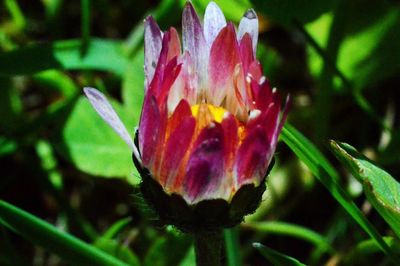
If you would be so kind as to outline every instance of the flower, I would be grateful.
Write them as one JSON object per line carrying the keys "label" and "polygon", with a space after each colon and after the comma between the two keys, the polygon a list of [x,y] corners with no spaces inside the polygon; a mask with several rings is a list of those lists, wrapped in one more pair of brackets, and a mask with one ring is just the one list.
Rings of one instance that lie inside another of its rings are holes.
{"label": "flower", "polygon": [[126,130],[102,94],[94,89],[85,88],[85,92],[94,107],[105,120],[119,133],[132,149],[138,167],[146,170],[153,180],[168,195],[179,195],[190,207],[204,201],[218,199],[230,203],[241,188],[247,185],[258,187],[264,180],[276,147],[279,135],[287,115],[287,110],[281,112],[281,99],[276,89],[271,89],[269,82],[263,74],[262,68],[255,56],[258,36],[258,19],[255,11],[251,9],[246,12],[240,22],[237,32],[231,22],[227,23],[221,10],[214,2],[210,2],[206,9],[202,25],[192,5],[189,1],[183,10],[182,25],[182,48],[178,33],[173,27],[163,33],[152,17],[146,17],[144,42],[145,48],[145,95],[138,133],[138,145],[134,144]]}
{"label": "flower", "polygon": [[239,25],[237,34],[233,23],[226,23],[223,13],[215,3],[211,2],[207,7],[202,26],[191,4],[186,5],[183,12],[182,24],[183,54],[177,32],[173,27],[162,33],[152,17],[148,17],[145,22],[145,60],[146,90],[144,104],[139,129],[139,146],[143,164],[168,193],[176,193],[183,196],[191,205],[202,200],[221,198],[229,201],[243,184],[254,183],[257,187],[264,178],[267,168],[272,158],[284,119],[280,118],[280,99],[276,91],[271,90],[269,83],[262,73],[261,65],[255,58],[258,33],[258,19],[253,9],[246,12]]}

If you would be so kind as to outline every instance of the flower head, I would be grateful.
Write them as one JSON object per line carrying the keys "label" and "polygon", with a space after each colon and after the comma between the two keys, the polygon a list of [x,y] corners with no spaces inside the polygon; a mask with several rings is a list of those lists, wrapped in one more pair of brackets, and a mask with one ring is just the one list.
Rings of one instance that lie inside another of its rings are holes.
{"label": "flower head", "polygon": [[[256,57],[256,51],[258,35],[258,21],[256,13],[251,9],[247,11],[241,20],[237,30],[231,22],[227,23],[221,9],[212,1],[207,7],[202,25],[191,3],[187,3],[183,11],[182,24],[182,46],[176,29],[171,28],[163,33],[153,18],[149,16],[145,21],[145,97],[135,145],[124,127],[102,94],[94,89],[85,88],[85,92],[95,109],[121,136],[133,150],[135,163],[142,173],[144,169],[151,177],[151,182],[157,184],[166,195],[178,195],[189,206],[212,200],[221,200],[229,204],[238,201],[234,198],[247,198],[239,191],[248,185],[259,187],[263,182],[277,144],[278,137],[286,117],[286,110],[281,114],[281,100],[277,90],[271,88]],[[235,216],[234,220],[238,222],[244,214],[255,210],[254,204],[248,203],[254,207]],[[143,189],[148,194],[161,194],[150,189]],[[177,208],[176,204],[169,207],[158,207],[159,210]],[[193,217],[192,222],[199,220]],[[233,224],[228,221],[224,224]]]}
{"label": "flower head", "polygon": [[258,34],[258,21],[256,13],[252,10],[247,11],[241,21],[237,31],[232,23],[227,23],[223,14],[215,3],[211,2],[207,7],[202,25],[191,4],[187,3],[183,11],[182,26],[182,49],[177,31],[173,27],[163,33],[151,16],[145,20],[145,99],[139,129],[139,147],[143,164],[167,192],[181,195],[191,204],[207,199],[221,198],[229,201],[242,185],[251,183],[257,186],[263,179],[273,155],[282,125],[280,98],[276,90],[271,90],[268,80],[263,76],[261,66],[255,57]]}

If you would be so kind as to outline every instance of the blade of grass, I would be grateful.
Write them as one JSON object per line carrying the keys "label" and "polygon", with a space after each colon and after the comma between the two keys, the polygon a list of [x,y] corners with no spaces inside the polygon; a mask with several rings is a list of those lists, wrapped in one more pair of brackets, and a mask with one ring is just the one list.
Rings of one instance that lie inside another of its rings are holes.
{"label": "blade of grass", "polygon": [[328,190],[332,195],[352,217],[365,231],[370,237],[374,239],[381,248],[396,264],[400,263],[399,257],[395,255],[388,245],[384,241],[382,237],[372,224],[368,221],[359,208],[355,204],[345,190],[339,185],[338,180],[339,175],[327,160],[317,149],[311,142],[292,126],[287,122],[282,131],[281,138],[306,165],[317,178]]}
{"label": "blade of grass", "polygon": [[247,223],[243,224],[244,227],[259,231],[259,232],[273,234],[291,236],[311,243],[316,246],[321,247],[324,251],[328,251],[330,253],[334,253],[335,251],[333,247],[329,243],[327,239],[314,231],[302,226],[283,222],[278,222],[273,221],[269,222],[255,222]]}
{"label": "blade of grass", "polygon": [[296,259],[269,248],[259,243],[253,243],[253,247],[257,249],[266,259],[274,265],[298,266],[304,266],[306,265],[302,263]]}
{"label": "blade of grass", "polygon": [[23,30],[24,29],[26,25],[26,21],[24,16],[16,0],[5,0],[5,5],[12,17],[13,21],[18,29],[21,30]]}
{"label": "blade of grass", "polygon": [[81,35],[82,33],[81,42],[81,56],[83,57],[86,55],[88,48],[90,40],[90,0],[81,0]]}
{"label": "blade of grass", "polygon": [[238,228],[231,228],[233,229],[228,229],[224,230],[224,234],[225,246],[227,265],[230,266],[240,266],[242,265],[242,261],[240,249],[239,237],[239,233]]}
{"label": "blade of grass", "polygon": [[115,258],[99,250],[71,235],[60,231],[52,225],[4,201],[0,200],[0,223],[34,243],[41,246],[50,251],[58,255],[67,261],[76,265],[93,265],[116,266],[121,266],[128,265]]}
{"label": "blade of grass", "polygon": [[330,143],[331,150],[339,161],[351,172],[354,177],[360,181],[363,186],[365,194],[368,200],[372,205],[389,225],[397,236],[400,237],[400,208],[398,207],[400,204],[400,183],[395,180],[388,172],[380,168],[349,144],[338,142],[331,140]]}

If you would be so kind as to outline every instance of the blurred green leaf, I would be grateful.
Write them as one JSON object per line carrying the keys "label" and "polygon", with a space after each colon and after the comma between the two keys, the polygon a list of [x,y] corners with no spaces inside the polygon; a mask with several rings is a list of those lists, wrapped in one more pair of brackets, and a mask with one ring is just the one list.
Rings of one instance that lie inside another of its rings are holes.
{"label": "blurred green leaf", "polygon": [[282,139],[292,150],[306,165],[310,170],[327,189],[332,195],[352,217],[379,245],[385,253],[389,255],[392,260],[400,263],[400,259],[397,257],[383,240],[382,237],[371,223],[366,218],[360,210],[354,203],[344,189],[339,185],[338,180],[339,175],[336,171],[325,158],[308,139],[288,123],[286,123],[282,131],[281,136]]}
{"label": "blurred green leaf", "polygon": [[332,140],[330,143],[332,151],[335,155],[342,163],[363,185],[364,191],[369,201],[387,222],[398,236],[400,237],[400,184],[392,176],[382,169],[373,164],[371,161],[361,154],[353,147],[345,143],[336,142]]}
{"label": "blurred green leaf", "polygon": [[3,134],[5,133],[11,135],[16,127],[20,123],[19,119],[22,112],[22,102],[18,92],[13,86],[12,81],[8,78],[0,78],[0,130]]}
{"label": "blurred green leaf", "polygon": [[331,253],[334,253],[334,248],[330,245],[328,240],[323,236],[312,230],[305,227],[299,225],[282,222],[271,221],[269,222],[257,222],[245,223],[243,226],[263,233],[280,235],[283,236],[291,236],[309,242],[322,249]]}
{"label": "blurred green leaf", "polygon": [[[227,20],[236,21],[234,22],[239,22],[243,15],[247,10],[248,9],[252,7],[250,0],[232,0],[230,1],[218,0],[213,1],[216,2],[223,12]],[[204,14],[204,12],[207,6],[210,1],[208,0],[194,0],[190,2],[192,2],[196,9],[199,14]],[[181,0],[181,5],[183,6],[187,1],[185,0]]]}
{"label": "blurred green leaf", "polygon": [[[132,161],[130,148],[126,144],[100,117],[91,106],[86,98],[81,97],[76,103],[70,114],[65,124],[63,131],[63,142],[59,149],[64,156],[72,161],[78,169],[93,175],[105,177],[119,177],[126,178],[131,184],[138,184],[139,178]],[[133,132],[133,126],[129,117],[121,106],[115,102],[111,101],[117,113],[125,124],[129,131]]]}
{"label": "blurred green leaf", "polygon": [[[345,1],[341,9],[337,11],[341,16],[342,20],[337,22],[339,27],[346,25],[344,29],[344,38],[341,42],[338,52],[337,63],[338,68],[351,80],[356,89],[360,89],[373,84],[383,79],[400,73],[400,62],[396,59],[400,57],[400,38],[398,31],[400,24],[400,8],[397,4],[386,1],[372,0],[367,2],[361,1]],[[373,9],[375,12],[368,12]]]}
{"label": "blurred green leaf", "polygon": [[180,266],[196,266],[195,257],[195,251],[193,246],[191,246],[191,247],[184,258],[183,259],[179,265]]}
{"label": "blurred green leaf", "polygon": [[107,229],[107,231],[100,237],[107,239],[112,239],[115,237],[132,222],[132,218],[131,217],[127,217],[127,218],[120,219]]}
{"label": "blurred green leaf", "polygon": [[158,238],[153,244],[148,251],[144,259],[143,266],[171,266],[178,265],[182,262],[186,255],[189,251],[191,247],[192,240],[188,235],[184,235],[176,233],[169,233],[166,235]]}
{"label": "blurred green leaf", "polygon": [[36,82],[45,87],[48,88],[54,89],[60,92],[65,98],[70,98],[76,95],[79,91],[78,87],[70,77],[64,73],[60,71],[56,70],[49,70],[41,72],[34,75],[33,78]]}
{"label": "blurred green leaf", "polygon": [[13,153],[17,148],[17,142],[14,141],[1,136],[0,137],[0,157],[7,154]]}
{"label": "blurred green leaf", "polygon": [[239,231],[237,227],[233,228],[224,230],[225,249],[226,253],[227,266],[241,266],[242,264],[242,260],[240,247],[239,238]]}
{"label": "blurred green leaf", "polygon": [[75,265],[90,265],[119,266],[128,265],[121,261],[78,239],[71,235],[60,231],[52,225],[16,207],[4,201],[0,200],[0,223],[10,229],[32,242],[43,247],[47,250],[56,254],[66,261]]}
{"label": "blurred green leaf", "polygon": [[98,237],[94,243],[94,247],[95,246],[113,256],[131,265],[140,265],[140,261],[136,254],[124,243],[121,243],[121,240],[118,239],[118,234],[128,226],[131,222],[133,218],[127,217],[117,221],[112,225],[99,237]]}
{"label": "blurred green leaf", "polygon": [[284,25],[290,25],[296,20],[305,23],[314,20],[322,14],[326,12],[335,8],[340,1],[334,0],[328,0],[324,1],[316,0],[310,0],[306,1],[302,0],[250,0],[255,6],[256,12],[261,12],[264,16]]}
{"label": "blurred green leaf", "polygon": [[50,69],[82,70],[83,69],[107,71],[111,72],[117,75],[121,75],[125,73],[128,62],[128,60],[123,51],[121,43],[116,41],[92,38],[88,48],[87,53],[83,58],[80,53],[81,45],[81,40],[67,40],[50,43],[35,44],[5,53],[0,53],[0,75],[27,75]]}
{"label": "blurred green leaf", "polygon": [[125,109],[135,123],[135,126],[138,125],[141,113],[141,107],[143,102],[144,94],[144,72],[143,68],[144,62],[144,58],[143,54],[144,52],[143,47],[141,47],[128,66],[127,70],[123,78],[122,85],[122,97]]}
{"label": "blurred green leaf", "polygon": [[123,244],[119,243],[116,240],[103,238],[98,238],[93,245],[103,251],[111,255],[116,258],[117,258],[131,266],[137,266],[141,265],[139,259],[129,247]]}
{"label": "blurred green leaf", "polygon": [[253,243],[253,247],[257,249],[268,261],[274,265],[296,266],[304,266],[306,265],[300,262],[296,259],[289,256],[276,251],[265,246],[259,243]]}

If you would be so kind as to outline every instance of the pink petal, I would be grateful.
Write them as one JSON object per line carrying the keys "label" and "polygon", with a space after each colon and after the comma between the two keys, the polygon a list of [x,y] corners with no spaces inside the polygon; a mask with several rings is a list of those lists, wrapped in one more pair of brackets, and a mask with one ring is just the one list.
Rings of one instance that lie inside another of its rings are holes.
{"label": "pink petal", "polygon": [[247,33],[245,33],[245,34],[240,41],[239,45],[240,49],[241,60],[242,62],[244,73],[247,74],[250,65],[254,60],[254,56],[252,48],[252,41],[250,35]]}
{"label": "pink petal", "polygon": [[167,46],[168,44],[168,52],[167,59],[166,61],[168,62],[175,57],[176,57],[180,56],[181,52],[181,47],[180,42],[179,35],[175,28],[171,27],[169,30],[170,37]]}
{"label": "pink petal", "polygon": [[145,62],[144,66],[146,81],[146,87],[150,83],[153,78],[157,63],[160,53],[162,45],[162,33],[158,26],[153,17],[150,16],[146,18],[144,28],[144,46]]}
{"label": "pink petal", "polygon": [[249,9],[244,15],[241,20],[238,29],[238,40],[241,40],[243,36],[247,33],[251,36],[254,55],[256,54],[257,43],[258,39],[258,19],[256,14],[254,10],[253,9]]}
{"label": "pink petal", "polygon": [[157,102],[154,96],[150,94],[147,94],[144,101],[139,128],[139,147],[142,157],[143,165],[148,167],[155,154],[157,146],[158,138],[160,131],[160,127],[161,117]]}
{"label": "pink petal", "polygon": [[261,126],[257,126],[251,130],[241,144],[237,153],[236,161],[237,183],[239,187],[245,183],[250,183],[259,181],[264,175],[270,160],[272,156],[270,143],[268,141],[263,128]]}
{"label": "pink petal", "polygon": [[167,189],[174,185],[175,181],[175,176],[177,175],[182,162],[191,142],[195,128],[196,123],[194,118],[190,115],[181,117],[181,121],[177,124],[166,143],[160,174],[160,179],[159,181],[161,185],[165,186],[165,183]]}
{"label": "pink petal", "polygon": [[200,21],[191,3],[188,1],[184,8],[182,18],[182,33],[183,45],[184,51],[188,51],[193,59],[194,67],[194,71],[197,71],[201,79],[206,79],[203,76],[207,74],[206,69],[208,59],[207,54],[207,50],[206,43],[204,38],[203,31]]}
{"label": "pink petal", "polygon": [[208,71],[209,73],[211,92],[211,99],[213,100],[213,104],[219,106],[227,94],[234,89],[233,78],[235,66],[240,62],[239,49],[233,24],[229,23],[220,32],[212,45],[210,53],[210,58]]}
{"label": "pink petal", "polygon": [[223,159],[222,161],[224,151],[223,136],[223,131],[220,124],[215,123],[210,126],[203,129],[200,133],[193,147],[193,151],[186,167],[187,171],[184,180],[184,187],[188,200],[192,202],[196,202],[207,196],[210,193],[218,189],[223,175]]}
{"label": "pink petal", "polygon": [[204,17],[204,36],[208,46],[211,47],[212,44],[218,34],[222,28],[226,26],[226,21],[222,11],[221,10],[215,2],[211,2],[207,5]]}

